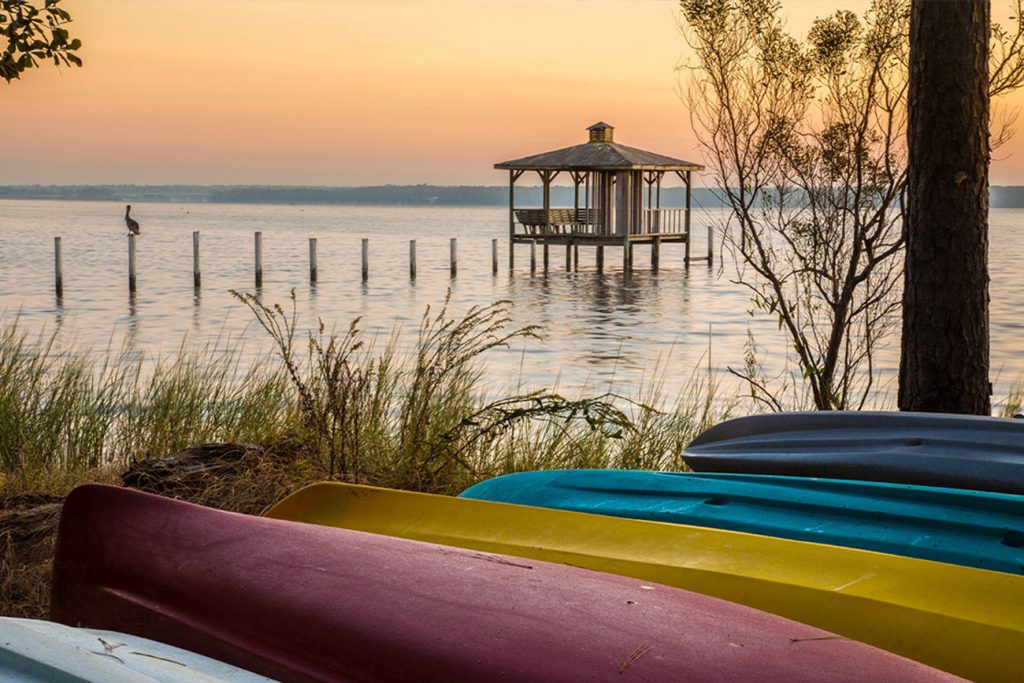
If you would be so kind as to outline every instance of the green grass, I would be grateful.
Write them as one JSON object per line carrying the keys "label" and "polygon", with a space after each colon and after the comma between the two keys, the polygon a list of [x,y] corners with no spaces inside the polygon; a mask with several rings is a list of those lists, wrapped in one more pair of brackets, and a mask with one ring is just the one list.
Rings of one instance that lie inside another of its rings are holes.
{"label": "green grass", "polygon": [[[450,316],[446,302],[437,311],[426,310],[410,350],[403,354],[397,335],[379,344],[367,339],[357,319],[338,334],[321,325],[310,333],[298,330],[294,310],[239,294],[267,334],[265,354],[245,364],[239,344],[219,342],[196,348],[182,343],[174,354],[149,360],[121,351],[90,353],[59,349],[54,337],[30,336],[15,318],[0,322],[0,493],[41,492],[62,493],[83,480],[113,480],[135,460],[162,457],[193,445],[218,441],[256,444],[269,454],[288,454],[288,480],[297,484],[319,479],[334,479],[428,492],[455,493],[481,479],[515,471],[561,468],[685,469],[679,453],[700,432],[740,411],[757,409],[757,400],[727,394],[710,366],[691,369],[680,393],[669,397],[662,381],[674,369],[656,366],[633,396],[601,395],[565,397],[552,388],[524,393],[487,394],[482,370],[488,351],[540,334],[535,327],[510,328],[507,301],[471,309],[460,317]],[[1021,412],[1024,383],[1016,382],[1001,410],[1006,417]]]}
{"label": "green grass", "polygon": [[731,414],[737,401],[723,396],[716,376],[707,369],[694,370],[680,395],[667,398],[657,368],[651,381],[629,397],[610,395],[565,397],[550,389],[493,397],[486,393],[482,369],[488,351],[540,333],[535,327],[510,328],[507,301],[471,309],[458,318],[449,314],[446,301],[437,311],[426,310],[410,352],[400,355],[397,335],[379,345],[367,340],[357,320],[337,334],[322,324],[310,334],[297,329],[294,306],[267,305],[254,296],[238,294],[267,333],[267,354],[243,365],[241,347],[227,343],[194,348],[183,343],[173,355],[146,360],[123,352],[88,353],[60,350],[53,337],[30,337],[16,318],[0,322],[0,468],[4,492],[40,491],[63,492],[75,484],[125,469],[133,460],[164,456],[195,444],[216,441],[251,443],[298,457],[303,479],[335,479],[432,492],[454,493],[485,477],[520,470],[571,467],[681,469],[680,451],[698,432]]}
{"label": "green grass", "polygon": [[1009,418],[1011,418],[1024,412],[1024,378],[1018,377],[1011,385],[1006,399],[999,407],[999,416]]}
{"label": "green grass", "polygon": [[0,326],[0,469],[6,490],[50,490],[74,483],[89,472],[104,468],[123,468],[133,460],[166,455],[193,444],[219,440],[262,443],[277,440],[293,419],[294,409],[289,384],[280,369],[259,360],[244,368],[240,364],[240,348],[220,349],[215,344],[193,351],[182,346],[174,356],[156,359],[144,375],[142,360],[122,351],[108,351],[101,355],[57,350],[53,338],[30,338],[15,319]]}

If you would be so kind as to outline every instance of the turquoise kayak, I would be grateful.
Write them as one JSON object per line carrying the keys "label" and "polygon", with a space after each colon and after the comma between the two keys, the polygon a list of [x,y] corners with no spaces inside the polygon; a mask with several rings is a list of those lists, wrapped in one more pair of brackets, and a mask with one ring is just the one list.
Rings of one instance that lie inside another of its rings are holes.
{"label": "turquoise kayak", "polygon": [[526,471],[481,482],[460,494],[465,498],[706,527],[875,551],[1015,574],[1024,574],[1024,496],[941,488],[859,481],[759,475],[603,470]]}

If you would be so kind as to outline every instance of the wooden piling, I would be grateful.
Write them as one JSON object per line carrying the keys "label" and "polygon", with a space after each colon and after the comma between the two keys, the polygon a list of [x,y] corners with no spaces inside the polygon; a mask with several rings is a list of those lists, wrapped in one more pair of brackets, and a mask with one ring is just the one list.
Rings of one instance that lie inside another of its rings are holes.
{"label": "wooden piling", "polygon": [[713,267],[714,249],[714,230],[712,225],[707,225],[707,258],[709,267]]}
{"label": "wooden piling", "polygon": [[546,273],[549,269],[549,246],[546,242],[543,246],[543,268]]}
{"label": "wooden piling", "polygon": [[133,294],[137,291],[136,264],[135,234],[129,232],[128,239],[128,255],[129,277],[129,292]]}
{"label": "wooden piling", "polygon": [[193,284],[194,288],[201,288],[200,254],[200,231],[193,231],[192,234],[193,258]]}
{"label": "wooden piling", "polygon": [[498,239],[492,239],[492,275],[498,275]]}
{"label": "wooden piling", "polygon": [[309,238],[309,274],[311,283],[316,283],[318,279],[317,252],[317,238]]}
{"label": "wooden piling", "polygon": [[658,270],[660,263],[660,246],[661,240],[660,236],[654,236],[651,246],[651,266],[652,270]]}
{"label": "wooden piling", "polygon": [[628,238],[623,240],[623,270],[626,274],[630,271],[632,263],[631,250],[631,245]]}
{"label": "wooden piling", "polygon": [[457,274],[457,238],[450,238],[450,275],[453,279]]}
{"label": "wooden piling", "polygon": [[598,273],[603,273],[604,267],[604,246],[599,244],[596,248],[596,265]]}
{"label": "wooden piling", "polygon": [[262,250],[262,232],[258,231],[254,235],[255,255],[255,287],[260,288],[263,286],[263,273]]}
{"label": "wooden piling", "polygon": [[411,280],[415,280],[417,275],[416,252],[416,240],[414,239],[409,240],[409,276]]}
{"label": "wooden piling", "polygon": [[537,260],[536,257],[536,240],[530,240],[530,271],[533,275],[536,271]]}
{"label": "wooden piling", "polygon": [[63,277],[61,236],[54,237],[54,256],[55,278],[55,293],[57,298],[63,298]]}
{"label": "wooden piling", "polygon": [[368,238],[362,238],[361,243],[361,277],[364,282],[368,280]]}
{"label": "wooden piling", "polygon": [[579,266],[579,245],[574,243],[573,248],[573,270],[578,272]]}
{"label": "wooden piling", "polygon": [[689,269],[690,263],[690,250],[692,234],[688,232],[686,236],[686,240],[684,244],[685,248],[684,255],[684,260],[685,268]]}
{"label": "wooden piling", "polygon": [[567,272],[572,272],[572,244],[566,243],[566,253],[565,268]]}

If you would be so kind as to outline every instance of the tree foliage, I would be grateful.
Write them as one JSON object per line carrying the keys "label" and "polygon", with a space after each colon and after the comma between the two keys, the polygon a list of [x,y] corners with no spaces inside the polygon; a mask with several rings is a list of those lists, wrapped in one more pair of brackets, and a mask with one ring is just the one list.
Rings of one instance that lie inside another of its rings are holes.
{"label": "tree foliage", "polygon": [[81,48],[81,40],[71,38],[65,25],[72,21],[70,14],[59,6],[61,0],[43,0],[41,7],[36,0],[0,0],[0,33],[6,42],[0,53],[0,77],[8,82],[19,78],[26,69],[38,67],[41,61],[52,60],[56,66],[81,66],[82,62],[76,53]]}
{"label": "tree foliage", "polygon": [[[749,289],[754,307],[777,318],[818,409],[860,408],[871,397],[877,374],[874,362],[878,349],[898,323],[898,286],[902,273],[907,165],[906,138],[909,0],[875,0],[863,16],[844,10],[814,22],[804,41],[787,33],[777,0],[681,0],[684,31],[698,62],[686,70],[683,95],[715,186],[730,210],[725,238],[738,255],[737,281]],[[1011,29],[995,28],[991,88],[1001,94],[1017,88],[1024,79],[1024,28],[1018,11]],[[763,380],[739,371],[750,383],[753,396],[776,409],[783,405]]]}

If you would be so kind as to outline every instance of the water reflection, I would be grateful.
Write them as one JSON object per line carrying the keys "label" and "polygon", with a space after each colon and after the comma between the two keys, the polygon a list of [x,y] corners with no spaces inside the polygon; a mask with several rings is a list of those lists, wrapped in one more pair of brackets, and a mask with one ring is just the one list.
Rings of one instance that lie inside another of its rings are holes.
{"label": "water reflection", "polygon": [[62,296],[58,295],[55,299],[54,316],[54,331],[55,335],[59,335],[64,325],[67,316],[64,304],[64,300]]}
{"label": "water reflection", "polygon": [[[460,315],[473,306],[511,299],[513,325],[543,324],[545,340],[516,342],[515,348],[481,357],[486,377],[501,384],[520,379],[539,387],[560,374],[564,391],[613,377],[619,389],[629,391],[658,360],[674,349],[673,366],[664,370],[670,384],[699,364],[708,347],[708,324],[712,324],[716,368],[741,367],[748,328],[754,333],[770,374],[780,369],[788,349],[775,320],[761,314],[749,315],[749,293],[734,283],[733,262],[718,249],[713,269],[698,260],[685,267],[678,246],[662,245],[658,272],[649,270],[649,251],[641,247],[634,257],[635,271],[623,274],[621,248],[605,248],[603,273],[598,271],[595,249],[581,248],[579,269],[566,273],[563,250],[549,247],[546,272],[541,244],[535,273],[529,271],[529,245],[517,245],[515,271],[507,268],[507,217],[499,208],[315,207],[200,205],[186,216],[180,205],[146,204],[147,216],[162,229],[148,233],[137,255],[139,273],[146,273],[145,287],[125,310],[122,230],[96,237],[96,225],[107,225],[110,207],[101,202],[0,202],[0,310],[23,311],[22,321],[33,330],[56,323],[69,345],[102,345],[114,333],[150,356],[176,346],[186,334],[198,344],[219,336],[250,337],[244,354],[251,358],[266,350],[266,338],[253,332],[250,313],[227,292],[233,288],[257,293],[268,304],[288,305],[290,289],[296,288],[298,325],[304,330],[322,316],[327,326],[343,329],[359,315],[367,332],[388,334],[397,323],[406,326],[404,345],[414,344],[416,325],[428,304],[436,314],[448,288],[453,291],[449,314]],[[1020,346],[1022,318],[1015,303],[1024,268],[1024,241],[1017,238],[1024,211],[996,211],[991,212],[992,359],[998,395],[1024,368]],[[37,275],[52,268],[52,244],[25,236],[45,233],[56,222],[64,226],[66,276],[76,284],[72,297],[55,300],[52,282]],[[261,288],[253,290],[253,266],[247,248],[255,229],[263,232],[267,261],[275,264]],[[203,291],[193,291],[191,233],[200,226],[204,233]],[[308,231],[318,232],[318,275],[333,274],[314,285],[308,282]],[[360,282],[360,239],[369,237],[375,258],[370,282]],[[878,368],[891,372],[899,360],[896,337],[879,358]],[[458,236],[462,263],[454,281],[449,272],[450,241]],[[408,240],[417,239],[418,279],[408,279]],[[491,238],[501,239],[500,273],[491,269]],[[705,235],[698,230],[693,256],[703,254]]]}
{"label": "water reflection", "polygon": [[202,326],[201,306],[202,300],[202,291],[200,287],[193,287],[193,294],[192,319],[192,327],[197,333],[201,332]]}
{"label": "water reflection", "polygon": [[138,306],[138,299],[135,292],[130,292],[129,296],[128,315],[122,319],[120,327],[123,331],[122,351],[126,356],[140,361],[144,356],[144,350],[140,341],[140,331],[141,323]]}

